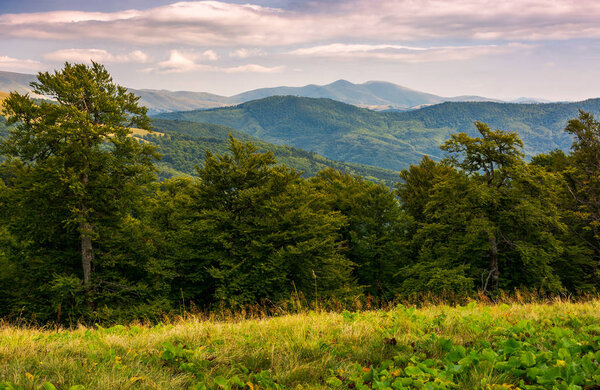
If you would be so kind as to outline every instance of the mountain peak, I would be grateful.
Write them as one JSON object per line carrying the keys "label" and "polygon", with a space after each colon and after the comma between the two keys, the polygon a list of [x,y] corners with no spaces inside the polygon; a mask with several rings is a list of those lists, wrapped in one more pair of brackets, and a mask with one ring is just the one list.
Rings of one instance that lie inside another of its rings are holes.
{"label": "mountain peak", "polygon": [[354,86],[357,85],[344,79],[339,79],[325,86]]}

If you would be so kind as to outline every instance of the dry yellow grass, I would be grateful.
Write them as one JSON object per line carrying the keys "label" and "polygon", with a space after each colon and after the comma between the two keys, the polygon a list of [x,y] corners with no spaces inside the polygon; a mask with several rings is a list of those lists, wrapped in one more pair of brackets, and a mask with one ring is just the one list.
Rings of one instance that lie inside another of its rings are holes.
{"label": "dry yellow grass", "polygon": [[137,128],[130,128],[132,136],[144,136],[150,134],[156,135],[159,136],[164,136],[165,134],[160,132],[154,131],[150,132],[146,130]]}
{"label": "dry yellow grass", "polygon": [[3,103],[4,99],[6,99],[9,95],[9,93],[1,91],[0,92],[0,116],[3,112]]}

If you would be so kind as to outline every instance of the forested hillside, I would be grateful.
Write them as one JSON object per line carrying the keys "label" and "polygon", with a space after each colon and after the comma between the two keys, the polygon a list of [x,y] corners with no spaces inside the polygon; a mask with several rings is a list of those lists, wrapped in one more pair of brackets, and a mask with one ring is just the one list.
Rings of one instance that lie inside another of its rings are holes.
{"label": "forested hillside", "polygon": [[[272,151],[279,163],[294,168],[303,173],[306,177],[313,176],[320,170],[330,167],[355,175],[359,175],[369,180],[392,185],[397,179],[397,172],[383,168],[331,160],[316,153],[289,146],[272,144],[231,128],[218,125],[176,120],[154,119],[152,123],[152,128],[161,135],[150,133],[146,135],[142,134],[134,135],[156,146],[162,157],[156,164],[158,169],[158,176],[161,180],[177,176],[196,175],[195,166],[202,166],[206,151],[211,151],[215,153],[226,153],[228,149],[229,133],[239,140],[252,141],[261,152]],[[0,140],[8,136],[9,132],[5,118],[0,115]],[[0,162],[4,158],[0,154]]]}
{"label": "forested hillside", "polygon": [[279,163],[304,172],[304,176],[313,176],[319,171],[325,168],[330,167],[374,181],[383,182],[390,185],[397,180],[397,172],[388,169],[353,163],[349,163],[328,159],[316,153],[289,146],[272,144],[231,128],[218,125],[176,120],[154,119],[151,126],[157,131],[167,135],[163,136],[148,135],[143,138],[157,146],[157,150],[163,156],[157,165],[161,171],[160,178],[166,178],[182,174],[187,175],[195,175],[195,166],[202,166],[206,150],[215,153],[228,153],[229,134],[240,140],[253,142],[257,147],[258,151],[263,152],[271,151]]}
{"label": "forested hillside", "polygon": [[321,154],[327,158],[383,167],[396,170],[403,169],[419,161],[425,153],[435,159],[442,156],[438,147],[453,133],[466,131],[470,136],[475,134],[474,122],[478,120],[487,123],[493,128],[516,131],[523,140],[525,155],[531,156],[558,148],[566,150],[570,147],[571,137],[563,131],[569,119],[578,115],[578,109],[600,115],[600,98],[576,103],[520,104],[481,102],[464,102],[446,103],[407,112],[377,112],[326,99],[316,99],[287,96],[277,96],[249,102],[233,107],[162,114],[158,117],[225,125],[248,133],[268,142],[291,145]]}

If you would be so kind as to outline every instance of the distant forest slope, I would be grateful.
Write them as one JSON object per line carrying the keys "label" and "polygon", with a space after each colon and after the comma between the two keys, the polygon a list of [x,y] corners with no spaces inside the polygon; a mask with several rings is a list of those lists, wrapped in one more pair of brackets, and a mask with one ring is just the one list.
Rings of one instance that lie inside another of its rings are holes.
{"label": "distant forest slope", "polygon": [[159,152],[164,156],[158,165],[161,169],[161,176],[166,177],[179,174],[194,174],[196,165],[202,165],[206,150],[216,153],[223,153],[227,150],[229,134],[240,140],[251,141],[257,146],[260,152],[272,151],[278,163],[292,167],[304,172],[305,176],[312,176],[322,169],[332,167],[353,174],[362,176],[373,181],[381,181],[389,185],[398,180],[397,172],[386,169],[358,164],[335,161],[326,158],[320,155],[293,147],[268,143],[247,134],[225,126],[176,120],[153,119],[153,126],[156,131],[166,134],[166,136],[147,135],[143,138],[157,145]]}
{"label": "distant forest slope", "polygon": [[[328,167],[332,167],[353,174],[362,176],[370,180],[391,185],[398,180],[397,172],[381,168],[330,160],[320,155],[293,147],[271,144],[234,129],[219,125],[205,124],[175,120],[153,119],[153,128],[159,134],[152,134],[144,135],[143,132],[134,131],[134,135],[156,145],[163,156],[161,161],[157,163],[160,178],[195,174],[195,167],[203,164],[206,150],[218,154],[226,152],[228,143],[228,135],[232,134],[237,139],[254,142],[261,152],[272,151],[278,162],[304,172],[304,176],[313,176],[320,170]],[[0,139],[7,137],[9,133],[5,118],[0,115]]]}
{"label": "distant forest slope", "polygon": [[439,146],[453,133],[465,131],[473,136],[475,131],[474,121],[486,122],[493,128],[516,131],[525,143],[525,153],[530,156],[557,148],[568,149],[572,140],[562,131],[570,118],[578,117],[578,108],[600,116],[600,98],[573,103],[525,104],[483,102],[448,102],[408,112],[377,112],[328,99],[318,99],[289,96],[276,96],[249,102],[233,107],[161,114],[157,116],[166,119],[176,119],[224,125],[246,132],[267,142],[290,145],[315,152],[333,160],[346,161],[397,170],[405,168],[421,159],[425,153],[437,158],[441,157]]}

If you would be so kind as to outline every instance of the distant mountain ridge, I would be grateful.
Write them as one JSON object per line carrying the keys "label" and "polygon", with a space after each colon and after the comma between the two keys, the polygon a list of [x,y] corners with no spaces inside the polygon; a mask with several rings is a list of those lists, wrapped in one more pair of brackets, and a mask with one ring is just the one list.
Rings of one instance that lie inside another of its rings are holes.
{"label": "distant mountain ridge", "polygon": [[[285,95],[316,98],[327,98],[350,104],[375,110],[408,110],[449,101],[500,101],[484,97],[467,95],[454,97],[444,97],[411,89],[387,82],[381,81],[370,81],[360,84],[355,84],[345,80],[338,80],[326,85],[318,85],[312,84],[301,87],[282,87],[263,88],[252,90],[228,97],[205,92],[177,91],[149,89],[129,89],[140,97],[140,103],[148,108],[150,114],[179,111],[214,108],[235,105],[272,96]],[[14,91],[25,92],[29,90],[29,83],[36,80],[34,75],[0,71],[0,91]],[[528,103],[536,99],[527,98]]]}
{"label": "distant mountain ridge", "polygon": [[545,103],[528,104],[481,102],[447,102],[426,107],[416,110],[400,112],[378,112],[350,105],[329,99],[286,96],[275,96],[248,102],[232,107],[160,114],[160,118],[212,123],[234,128],[274,144],[289,145],[317,153],[333,160],[344,161],[397,170],[419,162],[423,155],[443,157],[439,147],[452,133],[463,132],[475,135],[474,121],[486,122],[493,128],[516,131],[524,141],[526,154],[530,156],[558,148],[568,149],[573,141],[563,130],[568,120],[578,116],[578,108],[600,117],[600,98],[573,103]]}
{"label": "distant mountain ridge", "polygon": [[240,103],[272,96],[282,96],[286,95],[302,97],[319,98],[326,98],[361,107],[380,109],[409,109],[421,106],[436,104],[447,101],[500,101],[479,96],[444,97],[411,89],[388,82],[380,81],[370,81],[360,84],[355,84],[345,80],[338,80],[330,84],[321,86],[312,84],[302,87],[286,87],[262,88],[236,95],[232,97],[233,101]]}
{"label": "distant mountain ridge", "polygon": [[31,91],[29,84],[37,79],[35,75],[20,73],[0,71],[0,91],[6,92],[10,92],[15,91],[21,93],[26,93]]}

